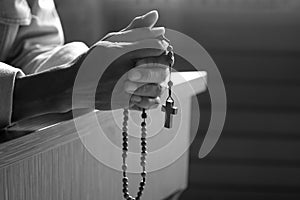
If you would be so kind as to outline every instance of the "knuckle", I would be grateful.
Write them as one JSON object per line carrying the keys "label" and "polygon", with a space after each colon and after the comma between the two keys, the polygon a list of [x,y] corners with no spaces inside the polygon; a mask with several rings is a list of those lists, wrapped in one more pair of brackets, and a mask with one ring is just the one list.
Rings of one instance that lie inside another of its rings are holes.
{"label": "knuckle", "polygon": [[124,85],[124,89],[126,92],[130,92],[128,90],[129,86],[129,82],[125,82]]}
{"label": "knuckle", "polygon": [[161,49],[164,50],[165,48],[164,41],[163,40],[159,40],[158,42]]}
{"label": "knuckle", "polygon": [[153,97],[157,97],[161,95],[162,91],[162,87],[158,84],[147,84],[145,87],[145,91],[143,91],[149,95],[149,96]]}
{"label": "knuckle", "polygon": [[124,84],[124,88],[127,93],[133,93],[136,89],[136,88],[135,84],[130,81],[126,81]]}
{"label": "knuckle", "polygon": [[150,109],[154,109],[158,107],[159,105],[160,104],[155,104],[151,106]]}
{"label": "knuckle", "polygon": [[153,43],[155,48],[158,49],[159,49],[163,50],[164,48],[162,41],[158,39],[154,39]]}
{"label": "knuckle", "polygon": [[143,19],[142,18],[142,16],[138,16],[133,19],[134,21],[139,20]]}
{"label": "knuckle", "polygon": [[150,70],[144,70],[143,77],[143,79],[147,82],[151,80],[151,78],[153,75],[152,76],[153,72]]}
{"label": "knuckle", "polygon": [[146,94],[148,90],[147,86],[148,85],[144,84],[142,85],[137,89],[137,93],[140,94]]}
{"label": "knuckle", "polygon": [[158,68],[156,72],[156,75],[157,83],[161,83],[165,81],[168,75],[166,69],[160,68]]}
{"label": "knuckle", "polygon": [[156,87],[156,95],[159,96],[162,94],[163,90],[162,86],[158,84]]}

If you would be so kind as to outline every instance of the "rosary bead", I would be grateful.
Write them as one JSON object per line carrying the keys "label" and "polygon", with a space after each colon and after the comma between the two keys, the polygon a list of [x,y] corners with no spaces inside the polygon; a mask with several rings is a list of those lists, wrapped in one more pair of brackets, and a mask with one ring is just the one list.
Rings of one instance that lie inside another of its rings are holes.
{"label": "rosary bead", "polygon": [[124,121],[128,121],[129,118],[126,114],[123,118]]}
{"label": "rosary bead", "polygon": [[141,130],[142,132],[146,132],[147,131],[146,127],[142,127]]}
{"label": "rosary bead", "polygon": [[146,141],[146,138],[145,137],[141,137],[141,141]]}
{"label": "rosary bead", "polygon": [[142,156],[146,156],[147,155],[147,151],[142,151],[141,154]]}
{"label": "rosary bead", "polygon": [[141,115],[141,117],[145,119],[146,117],[147,119],[147,113],[145,112],[144,111]]}
{"label": "rosary bead", "polygon": [[123,127],[122,130],[123,132],[127,132],[128,130],[128,128],[127,127]]}
{"label": "rosary bead", "polygon": [[128,143],[127,142],[123,142],[123,147],[129,148],[128,147]]}
{"label": "rosary bead", "polygon": [[141,190],[144,190],[144,188],[145,187],[141,186],[140,185],[139,190],[143,191]]}
{"label": "rosary bead", "polygon": [[123,131],[122,133],[123,137],[127,137],[128,135],[126,131]]}
{"label": "rosary bead", "polygon": [[138,191],[137,195],[136,200],[137,198],[140,199],[142,195],[142,191]]}
{"label": "rosary bead", "polygon": [[137,195],[140,199],[141,194],[142,196],[142,191],[138,191]]}
{"label": "rosary bead", "polygon": [[140,182],[140,186],[143,187],[145,186],[145,182]]}
{"label": "rosary bead", "polygon": [[127,165],[125,164],[122,165],[122,170],[125,171],[127,170]]}
{"label": "rosary bead", "polygon": [[128,199],[129,195],[128,191],[127,193],[124,193],[124,198]]}
{"label": "rosary bead", "polygon": [[141,154],[143,154],[147,155],[148,152],[145,150],[144,151],[142,150]]}
{"label": "rosary bead", "polygon": [[171,81],[168,82],[168,86],[170,89],[173,85],[173,82]]}
{"label": "rosary bead", "polygon": [[127,156],[127,153],[125,152],[122,153],[122,157],[124,160]]}
{"label": "rosary bead", "polygon": [[142,194],[139,195],[137,192],[137,197],[136,195],[135,200],[141,200],[141,196]]}
{"label": "rosary bead", "polygon": [[146,163],[146,161],[141,161],[140,164],[142,167],[145,167]]}
{"label": "rosary bead", "polygon": [[123,142],[128,142],[128,138],[127,137],[123,137]]}
{"label": "rosary bead", "polygon": [[128,183],[128,179],[129,178],[125,177],[122,179],[123,183]]}
{"label": "rosary bead", "polygon": [[169,51],[167,55],[171,58],[175,55],[174,54],[172,50],[172,46],[168,46],[167,49]]}
{"label": "rosary bead", "polygon": [[146,141],[142,141],[141,144],[141,145],[146,146],[147,144],[147,142]]}
{"label": "rosary bead", "polygon": [[141,125],[143,127],[147,126],[146,125],[146,122],[142,122]]}
{"label": "rosary bead", "polygon": [[144,179],[146,176],[146,171],[143,171],[141,174],[141,175]]}
{"label": "rosary bead", "polygon": [[142,160],[140,161],[145,161],[146,159],[146,158],[142,156],[140,159]]}
{"label": "rosary bead", "polygon": [[123,193],[127,193],[128,191],[128,189],[127,188],[123,188],[122,192],[123,190]]}
{"label": "rosary bead", "polygon": [[143,150],[141,151],[146,151],[148,149],[144,146],[143,145],[141,149]]}
{"label": "rosary bead", "polygon": [[146,132],[143,132],[141,135],[142,138],[146,138],[147,134]]}
{"label": "rosary bead", "polygon": [[129,111],[128,109],[124,109],[123,113],[124,115],[128,115]]}
{"label": "rosary bead", "polygon": [[124,127],[128,125],[127,121],[124,121],[123,124]]}
{"label": "rosary bead", "polygon": [[123,147],[122,151],[123,150],[124,151],[128,151],[128,147]]}

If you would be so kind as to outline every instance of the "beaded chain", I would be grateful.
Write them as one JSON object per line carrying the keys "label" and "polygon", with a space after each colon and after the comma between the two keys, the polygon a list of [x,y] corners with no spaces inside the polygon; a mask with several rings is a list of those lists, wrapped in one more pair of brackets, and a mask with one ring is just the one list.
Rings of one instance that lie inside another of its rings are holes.
{"label": "beaded chain", "polygon": [[146,161],[147,150],[146,145],[146,122],[147,114],[143,108],[141,118],[142,116],[143,120],[141,124],[141,160],[140,164],[142,168],[142,170],[141,174],[142,180],[140,181],[139,192],[138,190],[137,195],[135,198],[129,195],[128,186],[128,178],[126,172],[127,169],[126,160],[128,149],[128,118],[129,111],[126,107],[123,112],[123,117],[124,115],[123,122],[123,130],[122,128],[123,134],[123,154],[122,152],[123,163],[122,167],[123,173],[123,195],[126,200],[140,200],[143,191],[146,183],[146,167],[145,169]]}
{"label": "beaded chain", "polygon": [[[136,197],[129,196],[128,185],[128,178],[126,173],[127,167],[126,160],[128,149],[128,119],[129,111],[126,107],[123,112],[123,126],[122,130],[123,138],[123,151],[122,155],[123,161],[122,167],[123,175],[123,195],[126,200],[140,200],[146,183],[146,163],[147,147],[146,136],[147,132],[146,127],[146,122],[147,114],[144,108],[141,115],[143,120],[141,124],[141,160],[140,164],[142,168],[140,185]],[[176,115],[177,109],[174,105],[174,101],[171,95],[172,93],[171,89],[174,83],[171,80],[171,70],[174,60],[174,57],[171,46],[169,50],[168,56],[172,59],[173,62],[169,65],[169,69],[170,75],[168,83],[168,97],[165,106],[161,109],[166,112],[167,119],[166,117],[165,128],[172,128],[172,122],[170,113]]]}

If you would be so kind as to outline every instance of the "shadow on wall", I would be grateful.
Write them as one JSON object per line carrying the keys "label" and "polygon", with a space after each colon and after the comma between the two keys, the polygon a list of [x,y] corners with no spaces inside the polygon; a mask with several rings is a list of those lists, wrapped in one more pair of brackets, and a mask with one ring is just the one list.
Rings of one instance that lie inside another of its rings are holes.
{"label": "shadow on wall", "polygon": [[88,0],[84,1],[76,0],[68,0],[56,1],[56,5],[62,21],[67,41],[81,40],[90,45],[104,36],[107,32],[120,30],[128,24],[135,16],[143,14],[150,10],[155,9],[159,10],[160,16],[159,25],[180,31],[194,38],[208,50],[248,50],[292,50],[290,49],[300,50],[300,36],[300,14],[297,10],[299,9],[300,2],[296,0],[257,1],[253,0],[238,1],[234,0],[167,0],[105,0],[101,1],[95,0]]}

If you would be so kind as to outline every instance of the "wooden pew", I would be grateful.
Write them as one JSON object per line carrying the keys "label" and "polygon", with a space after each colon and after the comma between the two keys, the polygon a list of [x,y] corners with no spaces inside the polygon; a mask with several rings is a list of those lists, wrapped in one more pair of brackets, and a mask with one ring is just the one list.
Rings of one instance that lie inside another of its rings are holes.
{"label": "wooden pew", "polygon": [[[72,113],[62,114],[54,114],[26,120],[19,122],[13,126],[2,131],[0,138],[0,200],[7,200],[118,200],[122,199],[121,146],[121,140],[122,110],[105,111],[82,112],[81,116],[73,119]],[[182,72],[173,74],[175,99],[180,113],[174,117],[174,129],[167,129],[163,128],[164,115],[159,108],[149,111],[148,127],[149,133],[148,143],[149,151],[147,159],[148,174],[146,187],[142,199],[146,200],[155,199],[166,199],[176,192],[184,190],[187,186],[188,166],[188,148],[190,140],[190,126],[197,126],[198,121],[191,120],[191,108],[192,96],[204,91],[206,87],[206,72]],[[129,140],[129,150],[139,153],[139,136],[140,112],[132,111],[130,115],[129,132],[133,134]],[[128,156],[128,170],[133,173],[129,174],[130,193],[135,196],[141,175],[133,172],[139,172],[139,155]],[[102,130],[94,122],[95,116]]]}

